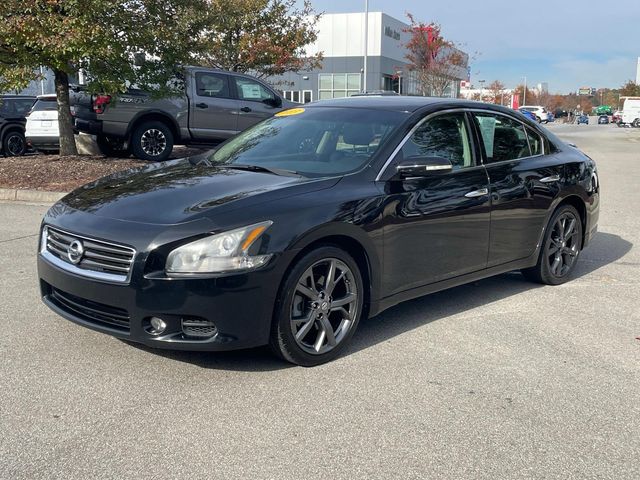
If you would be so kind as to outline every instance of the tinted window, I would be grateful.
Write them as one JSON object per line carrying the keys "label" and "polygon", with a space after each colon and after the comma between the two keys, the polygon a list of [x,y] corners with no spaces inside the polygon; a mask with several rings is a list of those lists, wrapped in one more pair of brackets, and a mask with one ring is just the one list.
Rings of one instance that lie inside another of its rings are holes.
{"label": "tinted window", "polygon": [[212,73],[196,73],[196,87],[198,96],[218,98],[230,98],[228,78],[227,75]]}
{"label": "tinted window", "polygon": [[543,155],[543,141],[541,136],[530,127],[526,127],[527,136],[529,141],[529,145],[531,150],[531,155]]}
{"label": "tinted window", "polygon": [[56,98],[39,98],[33,105],[31,111],[57,110],[57,103]]}
{"label": "tinted window", "polygon": [[20,100],[15,100],[15,110],[17,115],[23,116],[27,114],[30,110],[34,103],[34,99],[18,99]]}
{"label": "tinted window", "polygon": [[33,98],[0,98],[0,115],[5,116],[11,116],[20,117],[24,116],[28,113],[35,101]]}
{"label": "tinted window", "polygon": [[524,127],[521,123],[501,115],[479,113],[474,115],[474,117],[482,138],[487,163],[518,159],[530,156],[531,154]]}
{"label": "tinted window", "polygon": [[234,77],[238,98],[242,100],[258,101],[262,101],[266,99],[274,98],[274,94],[268,89],[260,83],[250,79],[238,77]]}
{"label": "tinted window", "polygon": [[260,123],[230,140],[211,155],[210,161],[215,164],[248,164],[296,171],[306,176],[320,176],[341,174],[358,170],[368,163],[376,152],[392,133],[405,119],[407,114],[399,112],[343,108],[317,108],[302,109],[301,113],[273,117]]}
{"label": "tinted window", "polygon": [[441,157],[450,160],[454,169],[473,166],[473,159],[464,115],[464,113],[439,115],[427,121],[421,125],[403,146],[400,153],[401,158],[396,160],[407,159],[415,156],[428,157]]}

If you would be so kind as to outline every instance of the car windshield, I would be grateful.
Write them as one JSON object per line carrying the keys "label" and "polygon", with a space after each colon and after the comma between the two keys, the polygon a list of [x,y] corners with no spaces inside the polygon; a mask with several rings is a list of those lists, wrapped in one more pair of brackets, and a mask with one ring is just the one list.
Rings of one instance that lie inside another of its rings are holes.
{"label": "car windshield", "polygon": [[407,113],[391,111],[356,108],[311,107],[286,110],[242,133],[227,142],[208,158],[211,163],[218,166],[247,165],[269,169],[293,171],[304,176],[317,177],[344,174],[358,170],[368,163],[375,153],[397,127],[408,117]]}

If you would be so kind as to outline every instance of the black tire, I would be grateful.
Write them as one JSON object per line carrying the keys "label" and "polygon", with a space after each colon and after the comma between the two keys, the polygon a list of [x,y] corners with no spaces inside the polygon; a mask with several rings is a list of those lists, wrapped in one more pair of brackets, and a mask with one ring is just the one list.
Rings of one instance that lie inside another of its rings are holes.
{"label": "black tire", "polygon": [[[347,252],[334,246],[322,246],[308,253],[297,262],[284,278],[275,308],[270,340],[270,346],[274,353],[288,362],[307,367],[319,365],[334,359],[344,351],[355,331],[361,318],[363,310],[364,287],[361,273],[356,262]],[[327,278],[332,270],[335,283],[328,288]],[[313,300],[310,295],[319,295]],[[327,328],[331,328],[329,335]]]}
{"label": "black tire", "polygon": [[164,123],[160,121],[150,121],[143,123],[134,129],[131,139],[131,149],[135,157],[143,160],[152,161],[164,161],[169,157],[172,151],[174,143],[173,135],[170,128]]}
{"label": "black tire", "polygon": [[97,135],[96,142],[99,149],[102,154],[108,157],[125,158],[131,155],[131,150],[126,144],[125,140],[113,137],[102,135]]}
{"label": "black tire", "polygon": [[[547,226],[537,264],[533,267],[521,271],[528,280],[548,285],[559,285],[570,279],[577,263],[582,246],[582,236],[583,228],[580,216],[576,209],[570,205],[563,205],[554,212]],[[560,231],[564,231],[562,235],[558,235]],[[553,255],[553,261],[550,260]]]}
{"label": "black tire", "polygon": [[26,151],[26,141],[23,133],[17,130],[13,130],[6,133],[3,139],[2,146],[4,156],[8,157],[11,156],[22,156]]}

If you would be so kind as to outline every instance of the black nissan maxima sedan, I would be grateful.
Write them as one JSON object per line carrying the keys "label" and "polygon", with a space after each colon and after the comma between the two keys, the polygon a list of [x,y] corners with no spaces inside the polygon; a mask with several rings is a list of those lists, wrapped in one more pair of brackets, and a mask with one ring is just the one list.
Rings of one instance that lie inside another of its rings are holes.
{"label": "black nissan maxima sedan", "polygon": [[513,110],[483,103],[416,97],[361,97],[326,101],[280,112],[204,155],[143,167],[100,179],[69,194],[51,208],[43,220],[38,258],[41,294],[45,303],[58,314],[76,323],[127,340],[161,348],[216,351],[267,345],[287,361],[310,367],[331,360],[344,351],[361,320],[405,300],[508,271],[519,270],[532,281],[556,286],[570,279],[580,253],[596,232],[599,207],[599,182],[595,163],[586,155]]}

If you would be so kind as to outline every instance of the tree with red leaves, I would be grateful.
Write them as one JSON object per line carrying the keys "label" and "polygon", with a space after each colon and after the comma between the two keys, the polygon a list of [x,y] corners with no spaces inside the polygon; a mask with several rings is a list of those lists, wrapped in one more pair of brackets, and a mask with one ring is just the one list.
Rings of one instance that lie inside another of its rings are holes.
{"label": "tree with red leaves", "polygon": [[468,57],[456,47],[454,43],[443,38],[440,25],[432,22],[428,24],[417,21],[413,15],[409,13],[407,15],[411,24],[405,31],[411,34],[411,38],[405,45],[408,51],[405,57],[409,64],[409,70],[415,77],[421,94],[427,96],[443,96],[452,83],[459,75],[461,70],[467,66]]}

